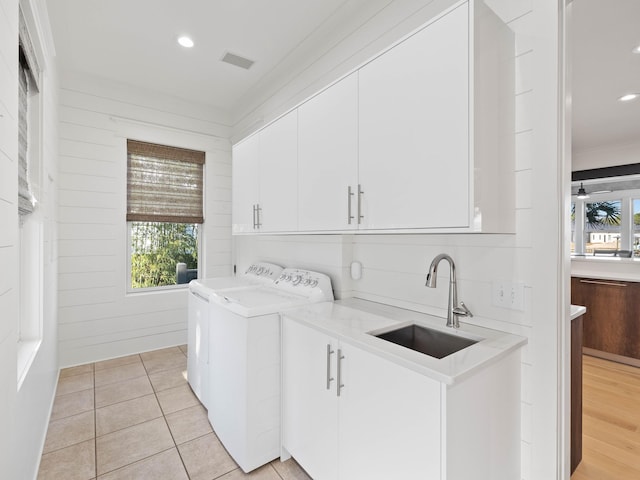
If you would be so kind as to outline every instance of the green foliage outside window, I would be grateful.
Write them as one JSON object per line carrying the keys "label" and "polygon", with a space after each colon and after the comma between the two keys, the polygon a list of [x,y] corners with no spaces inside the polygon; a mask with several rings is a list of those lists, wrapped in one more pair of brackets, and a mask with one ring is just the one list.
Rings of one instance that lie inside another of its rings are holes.
{"label": "green foliage outside window", "polygon": [[131,222],[131,278],[132,288],[139,288],[156,287],[177,284],[176,263],[186,263],[188,269],[197,269],[198,260],[197,255],[197,240],[198,224],[165,223],[151,222]]}

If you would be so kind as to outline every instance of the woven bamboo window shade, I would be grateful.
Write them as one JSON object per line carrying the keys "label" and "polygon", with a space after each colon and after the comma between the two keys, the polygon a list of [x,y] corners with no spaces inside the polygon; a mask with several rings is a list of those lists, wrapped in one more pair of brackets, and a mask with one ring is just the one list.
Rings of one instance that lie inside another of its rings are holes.
{"label": "woven bamboo window shade", "polygon": [[203,223],[203,168],[206,153],[197,151],[131,140],[127,140],[128,162],[127,189],[127,221],[182,223]]}

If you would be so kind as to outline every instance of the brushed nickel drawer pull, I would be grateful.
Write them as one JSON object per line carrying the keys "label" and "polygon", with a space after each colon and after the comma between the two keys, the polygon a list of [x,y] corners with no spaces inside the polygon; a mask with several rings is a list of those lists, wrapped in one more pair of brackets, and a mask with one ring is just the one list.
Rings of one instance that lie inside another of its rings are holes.
{"label": "brushed nickel drawer pull", "polygon": [[587,280],[581,279],[580,282],[582,283],[593,284],[602,285],[613,286],[626,287],[629,285],[620,283],[613,282],[609,282],[593,280]]}
{"label": "brushed nickel drawer pull", "polygon": [[351,214],[352,206],[352,196],[353,198],[354,194],[352,191],[352,187],[348,185],[348,222],[349,226],[352,222],[354,218]]}
{"label": "brushed nickel drawer pull", "polygon": [[335,353],[336,352],[332,349],[330,344],[327,344],[326,361],[326,389],[329,390],[330,388],[330,384],[334,379],[331,375],[331,355]]}
{"label": "brushed nickel drawer pull", "polygon": [[337,384],[336,389],[337,397],[340,397],[341,391],[341,389],[345,386],[342,382],[342,369],[341,362],[345,357],[346,356],[342,355],[342,350],[338,348],[337,359]]}

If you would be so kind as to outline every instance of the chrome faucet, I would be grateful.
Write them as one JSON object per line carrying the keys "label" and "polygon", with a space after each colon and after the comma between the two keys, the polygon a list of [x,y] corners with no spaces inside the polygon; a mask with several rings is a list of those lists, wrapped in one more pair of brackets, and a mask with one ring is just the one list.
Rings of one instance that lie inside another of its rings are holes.
{"label": "chrome faucet", "polygon": [[450,276],[448,302],[447,317],[446,327],[459,328],[459,322],[458,317],[462,316],[467,317],[473,317],[473,315],[468,309],[462,301],[458,306],[457,293],[457,288],[455,266],[453,259],[448,254],[438,254],[433,260],[430,265],[426,280],[426,286],[430,288],[435,288],[436,286],[438,264],[443,260],[447,260],[450,266]]}

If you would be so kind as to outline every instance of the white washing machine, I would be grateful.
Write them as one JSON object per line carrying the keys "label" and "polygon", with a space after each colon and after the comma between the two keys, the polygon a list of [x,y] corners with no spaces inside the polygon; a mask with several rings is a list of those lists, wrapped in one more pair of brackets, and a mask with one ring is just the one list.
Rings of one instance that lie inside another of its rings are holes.
{"label": "white washing machine", "polygon": [[278,278],[283,268],[274,264],[264,263],[257,263],[250,266],[244,274],[238,276],[201,279],[192,280],[189,285],[188,314],[188,358],[187,369],[188,381],[193,391],[204,406],[208,409],[208,399],[209,359],[208,348],[209,340],[208,336],[209,328],[209,297],[217,292],[246,287],[271,284]]}
{"label": "white washing machine", "polygon": [[295,269],[285,269],[271,287],[259,287],[223,292],[211,296],[209,341],[210,368],[208,417],[214,431],[229,453],[244,472],[248,472],[280,456],[280,316],[278,312],[289,308],[302,306],[306,304],[333,300],[333,294],[329,277],[320,273]]}

